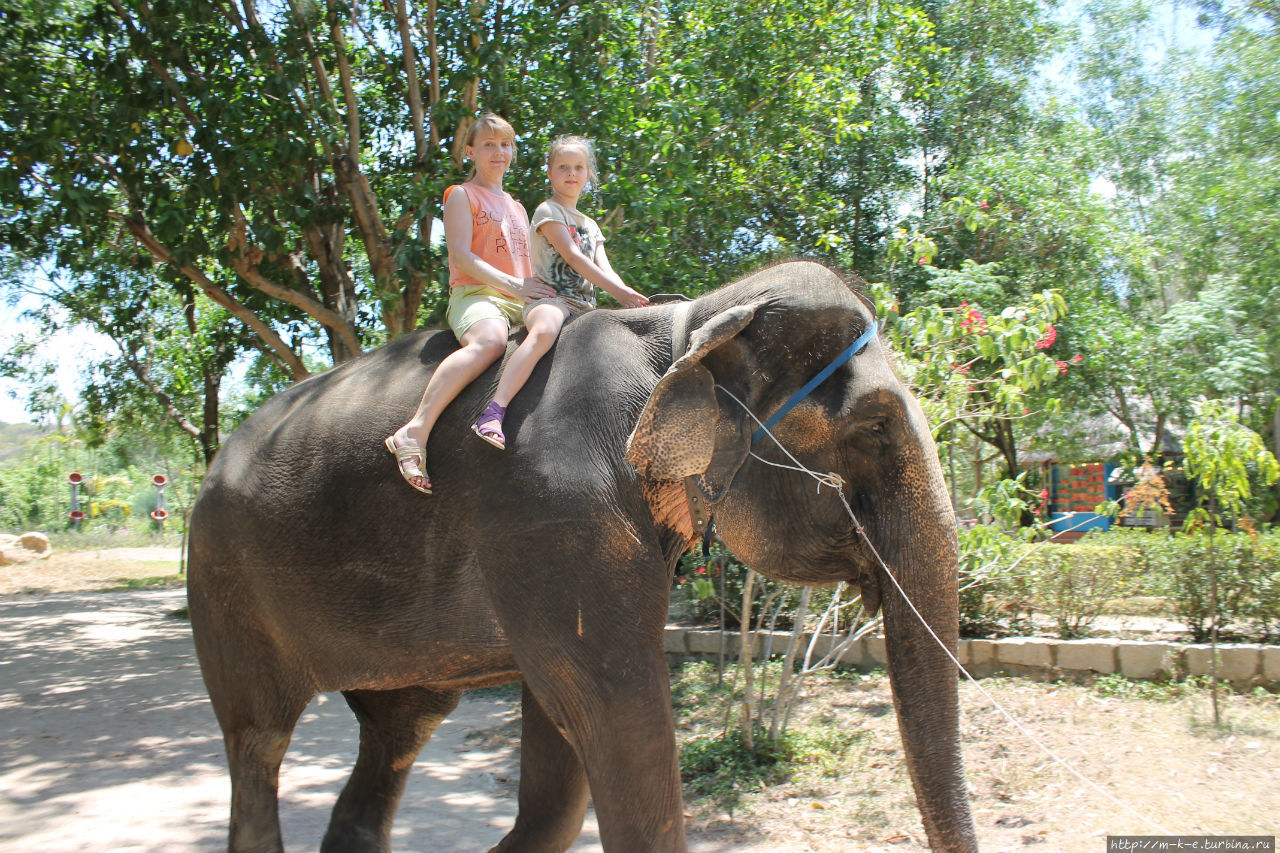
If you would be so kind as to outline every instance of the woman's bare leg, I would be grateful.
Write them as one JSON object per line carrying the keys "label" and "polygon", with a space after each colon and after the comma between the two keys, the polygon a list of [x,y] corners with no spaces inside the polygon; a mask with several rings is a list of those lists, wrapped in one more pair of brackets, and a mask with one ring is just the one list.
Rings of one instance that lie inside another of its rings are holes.
{"label": "woman's bare leg", "polygon": [[[391,436],[396,447],[415,446],[426,448],[430,433],[440,415],[459,393],[505,353],[508,331],[507,322],[494,318],[477,321],[461,337],[462,347],[445,358],[435,369],[412,418]],[[412,460],[406,460],[401,467],[412,466]]]}

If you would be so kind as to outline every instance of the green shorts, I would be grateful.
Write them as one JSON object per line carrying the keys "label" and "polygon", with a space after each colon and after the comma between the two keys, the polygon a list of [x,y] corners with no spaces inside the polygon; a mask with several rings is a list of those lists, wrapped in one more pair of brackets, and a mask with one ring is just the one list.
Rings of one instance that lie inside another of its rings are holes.
{"label": "green shorts", "polygon": [[526,303],[486,285],[459,285],[451,288],[446,317],[448,323],[459,341],[471,326],[483,319],[501,319],[507,323],[508,328],[523,324],[523,313]]}

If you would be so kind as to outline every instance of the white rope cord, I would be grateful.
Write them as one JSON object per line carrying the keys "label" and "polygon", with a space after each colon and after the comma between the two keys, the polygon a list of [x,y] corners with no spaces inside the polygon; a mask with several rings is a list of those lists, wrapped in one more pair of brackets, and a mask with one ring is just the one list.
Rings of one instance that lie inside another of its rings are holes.
{"label": "white rope cord", "polygon": [[[911,610],[946,655],[989,703],[1022,734],[1053,760],[1094,791],[1163,835],[1173,834],[1116,797],[1079,771],[1040,740],[997,701],[959,661],[924,618],[880,555],[854,513],[843,491],[844,480],[836,473],[821,475],[807,468],[795,458],[770,430],[764,429],[775,444],[795,465],[791,466],[770,462],[749,451],[751,456],[768,465],[807,474],[818,482],[818,491],[824,485],[832,486],[836,491],[858,534],[878,565],[890,579]],[[764,424],[744,403],[722,386],[715,386],[740,405],[749,416],[763,429]]]}

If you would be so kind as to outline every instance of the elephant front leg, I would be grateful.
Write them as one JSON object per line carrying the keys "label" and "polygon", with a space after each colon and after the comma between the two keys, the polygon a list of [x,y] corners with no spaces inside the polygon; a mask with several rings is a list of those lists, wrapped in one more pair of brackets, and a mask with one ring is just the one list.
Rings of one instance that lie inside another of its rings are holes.
{"label": "elephant front leg", "polygon": [[360,722],[360,745],[356,765],[335,807],[321,847],[322,853],[389,853],[393,820],[416,756],[438,726],[457,705],[462,693],[455,691],[436,691],[413,687],[390,691],[345,691],[344,696]]}
{"label": "elephant front leg", "polygon": [[535,676],[531,688],[574,747],[585,769],[600,829],[601,842],[606,853],[682,853],[686,852],[681,784],[670,701],[668,669],[661,649],[641,651],[634,649],[610,649],[588,668],[552,681]]}
{"label": "elephant front leg", "polygon": [[569,848],[580,833],[587,804],[589,790],[585,773],[578,755],[550,719],[526,684],[523,689],[519,797],[519,809],[514,828],[490,853],[561,853]]}

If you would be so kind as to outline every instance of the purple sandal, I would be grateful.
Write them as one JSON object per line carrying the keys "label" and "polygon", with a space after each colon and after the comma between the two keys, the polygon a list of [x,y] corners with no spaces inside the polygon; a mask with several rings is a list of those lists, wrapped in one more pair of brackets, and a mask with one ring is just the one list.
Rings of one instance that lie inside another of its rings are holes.
{"label": "purple sandal", "polygon": [[491,401],[472,427],[473,432],[488,443],[500,449],[505,449],[506,441],[502,428],[507,407],[500,406],[495,402]]}

